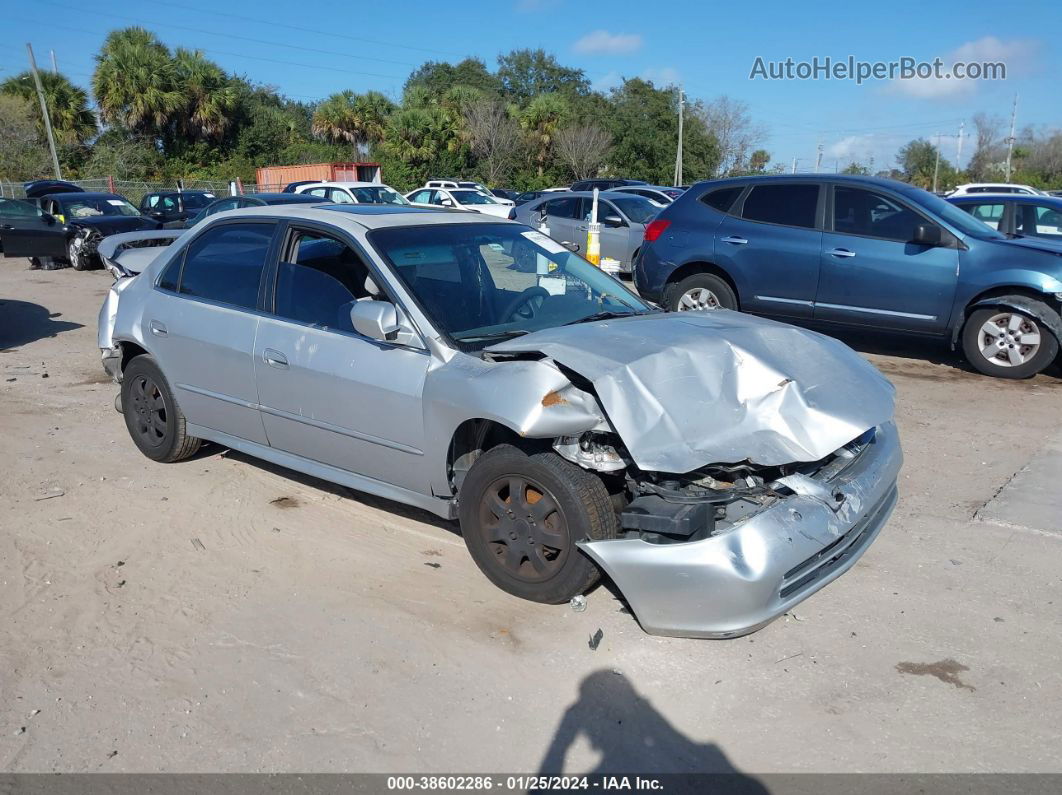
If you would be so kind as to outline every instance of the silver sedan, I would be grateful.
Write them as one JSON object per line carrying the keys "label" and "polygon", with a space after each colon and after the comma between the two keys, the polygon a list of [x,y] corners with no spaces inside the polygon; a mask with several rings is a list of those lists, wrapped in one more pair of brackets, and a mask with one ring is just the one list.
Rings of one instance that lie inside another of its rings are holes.
{"label": "silver sedan", "polygon": [[513,595],[544,603],[561,603],[587,591],[607,571],[647,632],[724,638],[752,631],[848,570],[877,536],[893,508],[901,456],[893,422],[893,388],[872,366],[838,341],[804,330],[725,310],[676,314],[660,312],[556,241],[524,225],[480,215],[376,205],[250,207],[212,216],[148,257],[130,234],[100,249],[116,279],[100,312],[99,341],[104,367],[121,386],[118,405],[133,443],[153,462],[179,462],[207,440],[304,473],[458,520],[470,555],[493,583]]}

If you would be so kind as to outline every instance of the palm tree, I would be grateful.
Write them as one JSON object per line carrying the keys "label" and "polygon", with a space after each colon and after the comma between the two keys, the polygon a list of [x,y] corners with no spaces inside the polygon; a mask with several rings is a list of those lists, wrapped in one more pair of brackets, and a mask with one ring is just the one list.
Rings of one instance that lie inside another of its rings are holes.
{"label": "palm tree", "polygon": [[161,135],[171,124],[185,105],[185,98],[176,83],[176,68],[169,51],[151,32],[139,27],[131,27],[109,33],[96,58],[97,65],[92,80],[92,90],[98,104],[101,118],[105,123],[124,126],[134,132]]}
{"label": "palm tree", "polygon": [[312,129],[315,134],[335,143],[350,143],[360,150],[363,146],[378,143],[384,139],[388,120],[395,110],[395,105],[380,92],[372,91],[360,96],[349,89],[330,96],[320,104],[313,115]]}
{"label": "palm tree", "polygon": [[390,117],[384,141],[384,146],[392,156],[413,166],[422,165],[431,162],[439,150],[440,113],[435,109],[419,108],[408,108],[397,111]]}
{"label": "palm tree", "polygon": [[520,118],[520,124],[527,134],[530,142],[539,177],[543,176],[545,167],[552,156],[554,140],[557,132],[570,114],[570,109],[566,100],[558,94],[549,93],[536,96],[523,112]]}
{"label": "palm tree", "polygon": [[216,64],[204,58],[201,51],[178,48],[174,57],[175,85],[184,97],[184,111],[177,126],[192,139],[219,140],[231,125],[240,99],[240,93],[227,74]]}
{"label": "palm tree", "polygon": [[[39,72],[52,127],[59,145],[68,147],[83,144],[97,133],[98,129],[95,116],[89,107],[87,93],[61,74],[50,72]],[[11,94],[23,97],[31,103],[40,129],[43,135],[43,120],[31,73],[27,71],[12,77],[0,84],[0,93]]]}

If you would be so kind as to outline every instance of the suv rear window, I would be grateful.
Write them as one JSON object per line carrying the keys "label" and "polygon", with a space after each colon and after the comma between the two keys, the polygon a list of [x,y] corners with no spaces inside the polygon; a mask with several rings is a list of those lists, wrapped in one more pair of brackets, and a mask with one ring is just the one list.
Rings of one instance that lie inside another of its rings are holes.
{"label": "suv rear window", "polygon": [[709,206],[719,211],[724,213],[729,211],[734,202],[743,190],[743,186],[736,186],[734,187],[722,188],[710,192],[701,197],[700,201]]}
{"label": "suv rear window", "polygon": [[819,186],[811,184],[774,184],[755,186],[744,201],[742,217],[749,220],[797,227],[816,228],[816,214]]}

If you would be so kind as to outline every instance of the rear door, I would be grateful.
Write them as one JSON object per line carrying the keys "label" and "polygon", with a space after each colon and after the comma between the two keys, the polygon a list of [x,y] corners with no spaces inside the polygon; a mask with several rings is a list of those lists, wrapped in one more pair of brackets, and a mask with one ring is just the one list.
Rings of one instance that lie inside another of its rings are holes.
{"label": "rear door", "polygon": [[1000,232],[1005,234],[1014,232],[1013,202],[986,199],[977,201],[963,202],[958,205],[961,209]]}
{"label": "rear door", "polygon": [[1031,236],[1054,242],[1062,242],[1062,208],[1059,204],[1037,203],[1022,203],[1012,204],[1014,216],[1014,227],[1012,231],[1023,236]]}
{"label": "rear door", "polygon": [[[926,246],[911,243],[916,225],[934,222],[895,195],[854,186],[831,185],[832,194],[829,227],[822,237],[821,272],[814,313],[814,319],[889,329],[938,332],[944,329],[949,321],[957,280],[959,250],[955,244],[948,246]],[[944,239],[953,240],[950,234],[942,230]]]}
{"label": "rear door", "polygon": [[66,257],[66,236],[62,223],[33,203],[16,200],[4,200],[0,207],[0,246],[5,257]]}
{"label": "rear door", "polygon": [[539,206],[545,209],[541,213],[548,228],[548,235],[559,242],[570,242],[579,246],[579,251],[585,253],[586,235],[580,236],[576,229],[577,224],[581,221],[580,209],[582,200],[578,197],[569,197],[565,198],[552,199]]}
{"label": "rear door", "polygon": [[263,274],[275,247],[276,222],[242,220],[218,222],[192,240],[165,269],[145,305],[143,319],[148,346],[172,386],[189,423],[261,444],[268,443],[259,411],[253,361],[254,340],[261,316]]}
{"label": "rear door", "polygon": [[271,446],[299,456],[407,488],[423,490],[428,475],[424,472],[422,391],[430,359],[425,349],[368,339],[355,332],[349,315],[356,300],[373,297],[389,300],[380,290],[381,278],[366,282],[371,273],[363,258],[348,241],[322,227],[291,224],[276,272],[275,287],[266,299],[272,311],[261,320],[255,345],[254,365],[263,420]]}
{"label": "rear door", "polygon": [[822,187],[815,181],[787,181],[783,182],[756,182],[716,230],[715,255],[717,264],[732,276],[737,286],[742,309],[763,314],[810,319],[819,278],[819,263],[821,251]]}

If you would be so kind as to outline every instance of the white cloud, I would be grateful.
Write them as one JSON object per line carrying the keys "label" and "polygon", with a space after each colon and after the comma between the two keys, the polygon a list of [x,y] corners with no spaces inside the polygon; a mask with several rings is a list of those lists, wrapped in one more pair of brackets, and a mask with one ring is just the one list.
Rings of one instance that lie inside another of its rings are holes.
{"label": "white cloud", "polygon": [[[1017,39],[1005,41],[993,36],[987,36],[980,39],[964,43],[954,50],[941,57],[944,73],[950,72],[955,64],[961,62],[965,64],[1002,62],[1006,67],[1006,75],[1008,79],[1028,70],[1035,59],[1039,45],[1035,40]],[[983,80],[929,76],[922,78],[894,79],[887,85],[887,91],[920,99],[938,99],[962,97],[975,94]]]}
{"label": "white cloud", "polygon": [[586,35],[572,45],[575,52],[583,54],[628,54],[639,50],[644,43],[640,34],[633,34],[611,33],[605,30],[597,30]]}
{"label": "white cloud", "polygon": [[681,76],[678,70],[672,67],[651,67],[646,69],[639,75],[642,79],[652,82],[658,88],[681,84]]}

